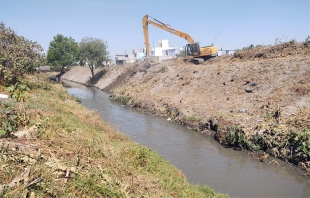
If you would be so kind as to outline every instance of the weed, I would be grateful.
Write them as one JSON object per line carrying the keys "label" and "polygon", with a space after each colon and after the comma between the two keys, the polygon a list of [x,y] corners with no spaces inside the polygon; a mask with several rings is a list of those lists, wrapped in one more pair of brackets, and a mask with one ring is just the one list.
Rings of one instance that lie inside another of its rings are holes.
{"label": "weed", "polygon": [[49,90],[47,91],[51,90],[51,85],[47,83],[43,83],[42,86],[42,88],[45,90]]}
{"label": "weed", "polygon": [[28,91],[30,91],[30,89],[27,84],[23,84],[18,82],[14,84],[9,87],[8,88],[9,94],[10,92],[10,97],[14,99],[19,102],[20,101],[24,101],[27,95]]}
{"label": "weed", "polygon": [[75,101],[79,103],[81,103],[81,99],[77,97],[75,97]]}
{"label": "weed", "polygon": [[168,67],[167,69],[167,66],[162,66],[159,71],[159,72],[163,73],[167,71]]}
{"label": "weed", "polygon": [[262,117],[266,120],[270,120],[273,116],[274,114],[273,110],[270,109],[264,113]]}
{"label": "weed", "polygon": [[193,115],[191,116],[190,116],[186,119],[189,121],[195,122],[199,122],[203,120],[201,119],[203,118],[199,117]]}
{"label": "weed", "polygon": [[227,146],[234,147],[239,147],[243,149],[254,150],[259,150],[260,148],[260,146],[251,141],[251,137],[249,137],[243,128],[237,125],[231,125],[233,126],[228,126],[225,131],[221,130],[217,130],[215,136],[216,140],[217,139],[223,144]]}
{"label": "weed", "polygon": [[124,105],[126,105],[131,99],[131,97],[129,96],[120,96],[110,95],[110,100],[114,101],[119,102]]}
{"label": "weed", "polygon": [[8,102],[4,103],[0,100],[0,138],[3,137],[12,137],[12,133],[22,127],[29,123],[29,119],[27,115],[25,107],[23,102],[18,102],[16,103],[12,102]]}
{"label": "weed", "polygon": [[128,95],[124,94],[126,93],[126,89],[124,88],[122,89],[115,89],[111,91],[110,92],[110,100],[114,101],[119,102],[124,105],[128,104],[128,103],[131,99],[133,103],[133,101],[132,98]]}

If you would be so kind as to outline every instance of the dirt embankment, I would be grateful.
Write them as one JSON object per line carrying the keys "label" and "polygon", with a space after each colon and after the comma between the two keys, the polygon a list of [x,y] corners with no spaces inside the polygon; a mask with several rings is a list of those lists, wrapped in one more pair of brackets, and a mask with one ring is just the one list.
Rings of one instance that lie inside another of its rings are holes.
{"label": "dirt embankment", "polygon": [[[269,47],[253,47],[239,51],[233,56],[218,57],[199,65],[195,65],[176,60],[159,63],[141,63],[108,69],[104,76],[94,85],[100,89],[111,92],[111,98],[149,113],[165,116],[170,120],[203,133],[209,133],[212,129],[216,138],[222,145],[251,150],[262,150],[269,154],[302,166],[309,171],[310,161],[310,43],[298,43],[293,41]],[[65,74],[62,78],[84,83],[85,75],[90,76],[87,69],[74,69]]]}

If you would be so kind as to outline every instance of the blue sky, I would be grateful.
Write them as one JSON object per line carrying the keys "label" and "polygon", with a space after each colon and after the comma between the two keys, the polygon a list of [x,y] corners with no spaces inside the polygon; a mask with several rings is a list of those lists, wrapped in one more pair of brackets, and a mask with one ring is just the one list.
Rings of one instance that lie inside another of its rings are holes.
{"label": "blue sky", "polygon": [[[138,0],[134,1],[124,0],[26,0],[0,0],[0,20],[17,32],[21,36],[40,43],[46,52],[50,42],[57,33],[73,38],[79,43],[83,37],[100,38],[108,42],[108,49],[113,59],[115,54],[131,53],[133,49],[144,48],[144,40],[142,28],[142,17],[147,14],[165,23],[169,24],[174,28],[190,34],[202,46],[213,43],[220,49],[235,49],[254,44],[274,44],[276,38],[285,41],[293,39],[303,41],[310,33],[310,0],[218,0],[186,0]],[[158,46],[158,40],[168,39],[170,46],[184,47],[186,41],[169,33],[149,25],[150,44]]]}

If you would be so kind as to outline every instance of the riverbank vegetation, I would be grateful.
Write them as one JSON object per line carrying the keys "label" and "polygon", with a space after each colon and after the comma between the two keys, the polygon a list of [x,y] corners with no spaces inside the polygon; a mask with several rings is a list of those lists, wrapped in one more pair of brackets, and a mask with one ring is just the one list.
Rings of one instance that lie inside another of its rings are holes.
{"label": "riverbank vegetation", "polygon": [[40,197],[54,196],[59,197],[73,196],[78,197],[225,197],[225,195],[218,194],[208,187],[189,184],[182,173],[156,153],[145,147],[134,143],[122,134],[114,131],[106,124],[102,122],[97,112],[85,109],[76,98],[69,96],[64,88],[59,84],[49,84],[45,75],[30,75],[25,81],[31,89],[22,102],[11,99],[1,102],[1,121],[8,121],[13,128],[9,130],[9,137],[5,136],[0,141],[1,150],[0,157],[0,176],[1,180],[0,195],[4,197],[16,196],[20,197],[29,196],[33,194]]}
{"label": "riverbank vegetation", "polygon": [[42,57],[40,45],[29,41],[15,34],[13,30],[6,28],[1,22],[0,27],[0,89],[2,96],[10,95],[9,99],[4,97],[0,99],[0,197],[228,197],[224,194],[219,194],[208,187],[189,184],[182,172],[177,169],[155,152],[132,141],[122,134],[115,131],[101,120],[100,116],[94,111],[88,110],[79,103],[79,99],[70,96],[61,84],[51,83],[46,74],[37,73],[35,69],[40,62]]}

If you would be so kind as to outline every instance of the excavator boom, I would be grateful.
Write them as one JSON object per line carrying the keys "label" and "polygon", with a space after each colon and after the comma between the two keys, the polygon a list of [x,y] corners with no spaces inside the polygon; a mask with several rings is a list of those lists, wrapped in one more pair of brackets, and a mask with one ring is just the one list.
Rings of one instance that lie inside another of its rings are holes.
{"label": "excavator boom", "polygon": [[150,55],[150,49],[149,51],[150,46],[149,43],[148,28],[148,24],[151,24],[155,26],[168,32],[178,36],[188,41],[189,44],[194,44],[195,42],[193,38],[188,34],[173,28],[172,28],[167,24],[165,24],[151,17],[154,21],[147,19],[150,17],[147,15],[145,15],[142,20],[144,36],[145,39],[146,51],[147,58],[149,59]]}

